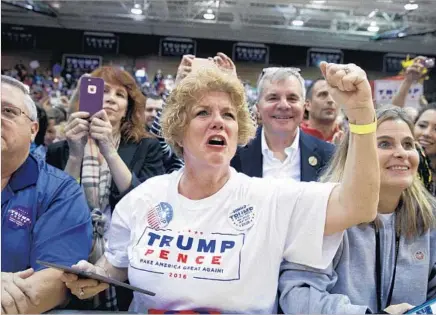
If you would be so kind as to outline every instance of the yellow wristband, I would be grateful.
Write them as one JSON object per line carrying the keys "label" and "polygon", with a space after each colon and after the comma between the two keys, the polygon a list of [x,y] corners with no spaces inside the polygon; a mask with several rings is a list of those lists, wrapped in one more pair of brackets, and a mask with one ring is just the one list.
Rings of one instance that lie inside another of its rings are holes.
{"label": "yellow wristband", "polygon": [[351,133],[357,134],[361,135],[368,134],[376,132],[377,126],[377,120],[375,119],[376,120],[372,123],[364,125],[361,125],[349,124],[349,129]]}

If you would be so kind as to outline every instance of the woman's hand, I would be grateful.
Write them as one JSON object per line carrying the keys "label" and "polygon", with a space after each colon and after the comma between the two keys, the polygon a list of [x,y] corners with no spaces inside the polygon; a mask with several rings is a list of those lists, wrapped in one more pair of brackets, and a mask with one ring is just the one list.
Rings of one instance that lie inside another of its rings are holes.
{"label": "woman's hand", "polygon": [[346,115],[351,123],[366,124],[372,123],[374,118],[374,107],[372,99],[372,91],[368,80],[365,71],[354,64],[349,64],[345,65],[322,62],[320,66],[322,72],[327,82],[329,92],[335,102],[343,107]]}
{"label": "woman's hand", "polygon": [[223,71],[227,72],[232,75],[237,76],[236,67],[234,63],[231,58],[230,58],[226,55],[223,53],[219,52],[213,59],[213,60],[218,67],[219,68]]}
{"label": "woman's hand", "polygon": [[418,81],[426,75],[425,73],[425,69],[426,69],[423,63],[427,58],[422,56],[420,56],[413,59],[413,64],[405,69],[404,74],[405,80],[410,83],[414,83]]}
{"label": "woman's hand", "polygon": [[178,68],[176,77],[175,81],[175,85],[179,84],[192,70],[192,63],[195,58],[195,56],[193,55],[184,55]]}
{"label": "woman's hand", "polygon": [[338,130],[333,136],[331,143],[338,146],[339,145],[340,145],[345,136],[345,132],[341,130]]}
{"label": "woman's hand", "polygon": [[[61,280],[65,283],[66,287],[70,289],[71,293],[78,297],[80,299],[88,299],[109,288],[109,285],[92,279],[79,279],[77,275],[73,274],[65,273],[61,276]],[[83,271],[90,272],[98,274],[102,276],[109,277],[102,268],[98,268],[95,266],[84,260],[80,260],[77,264],[72,266],[72,268]]]}
{"label": "woman's hand", "polygon": [[84,154],[84,149],[88,139],[89,129],[89,123],[87,120],[89,117],[89,113],[85,112],[74,112],[70,117],[65,127],[65,133],[66,139],[68,143],[70,152],[70,156],[78,159],[82,159]]}
{"label": "woman's hand", "polygon": [[109,119],[105,110],[100,110],[91,118],[91,122],[89,130],[90,137],[95,140],[100,150],[100,152],[106,160],[113,154],[117,153],[113,140],[112,131],[113,133],[112,125]]}
{"label": "woman's hand", "polygon": [[411,305],[407,303],[403,303],[401,304],[391,305],[384,310],[386,312],[390,314],[403,314],[405,313],[414,307],[414,306]]}

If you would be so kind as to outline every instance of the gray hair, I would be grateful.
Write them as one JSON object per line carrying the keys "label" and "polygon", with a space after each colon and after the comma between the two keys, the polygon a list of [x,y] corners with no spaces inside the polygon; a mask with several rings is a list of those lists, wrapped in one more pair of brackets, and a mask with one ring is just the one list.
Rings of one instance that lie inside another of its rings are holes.
{"label": "gray hair", "polygon": [[4,75],[1,75],[1,82],[7,84],[8,84],[19,89],[24,95],[24,103],[27,108],[29,112],[29,118],[33,121],[37,121],[38,119],[36,106],[30,95],[30,91],[29,87],[16,79],[12,77]]}
{"label": "gray hair", "polygon": [[258,101],[260,100],[263,93],[263,90],[267,81],[268,83],[275,82],[279,82],[287,79],[292,76],[298,79],[299,83],[301,84],[302,92],[302,100],[304,101],[306,98],[306,94],[305,81],[299,72],[301,70],[297,68],[285,67],[271,67],[263,69],[262,73],[259,78],[257,84],[258,97]]}

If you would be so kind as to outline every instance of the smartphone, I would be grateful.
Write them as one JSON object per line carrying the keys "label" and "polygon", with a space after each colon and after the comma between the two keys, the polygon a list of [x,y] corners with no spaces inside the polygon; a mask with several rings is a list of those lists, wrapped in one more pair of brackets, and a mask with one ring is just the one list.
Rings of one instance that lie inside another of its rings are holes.
{"label": "smartphone", "polygon": [[194,72],[203,69],[209,69],[217,67],[213,60],[208,59],[204,58],[195,58],[192,62],[192,70],[190,71]]}
{"label": "smartphone", "polygon": [[63,271],[67,273],[75,274],[82,279],[92,279],[109,284],[116,286],[127,288],[127,289],[141,293],[152,296],[155,296],[155,293],[150,291],[146,290],[121,282],[117,280],[99,275],[95,273],[78,270],[70,267],[52,263],[38,260],[37,259],[36,263],[47,267]]}
{"label": "smartphone", "polygon": [[406,314],[436,314],[436,298],[435,298],[426,302],[421,305],[417,306],[410,310],[405,313]]}
{"label": "smartphone", "polygon": [[91,116],[103,109],[104,85],[104,80],[100,78],[90,77],[84,77],[80,80],[79,97],[79,111],[88,112]]}

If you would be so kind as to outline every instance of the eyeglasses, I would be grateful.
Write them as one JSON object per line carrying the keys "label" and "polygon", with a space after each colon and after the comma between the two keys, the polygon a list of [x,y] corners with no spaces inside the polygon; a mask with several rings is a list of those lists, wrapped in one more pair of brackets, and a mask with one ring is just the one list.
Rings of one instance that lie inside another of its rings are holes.
{"label": "eyeglasses", "polygon": [[2,104],[1,109],[1,117],[8,120],[14,120],[21,116],[22,115],[26,116],[29,120],[33,121],[30,117],[19,108],[13,106],[7,105],[9,106],[3,106]]}

